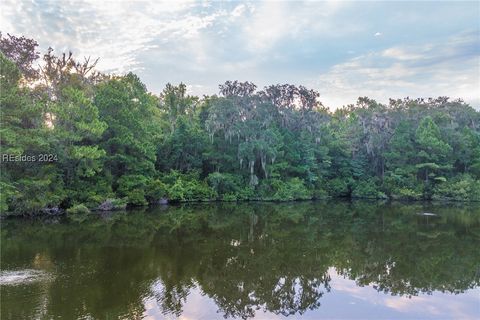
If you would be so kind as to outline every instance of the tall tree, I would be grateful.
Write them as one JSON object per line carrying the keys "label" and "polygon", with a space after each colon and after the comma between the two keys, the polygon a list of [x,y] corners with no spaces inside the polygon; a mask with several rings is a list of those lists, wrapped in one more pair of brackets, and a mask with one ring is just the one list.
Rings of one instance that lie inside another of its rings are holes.
{"label": "tall tree", "polygon": [[418,152],[417,156],[419,160],[417,167],[423,174],[425,180],[428,184],[430,176],[431,177],[435,178],[437,173],[452,167],[448,162],[447,156],[452,150],[448,144],[442,140],[439,129],[431,117],[425,117],[420,123],[416,131],[415,137],[418,147]]}
{"label": "tall tree", "polygon": [[148,93],[145,86],[136,75],[130,73],[122,77],[116,77],[106,82],[99,84],[95,97],[94,102],[99,111],[100,119],[108,125],[108,129],[104,132],[101,141],[102,148],[106,151],[105,170],[112,178],[113,187],[114,191],[119,190],[121,196],[131,197],[138,204],[143,204],[145,193],[144,184],[138,186],[135,181],[149,180],[149,178],[155,175],[156,146],[159,141],[160,129],[157,124],[159,117],[158,101],[156,97]]}

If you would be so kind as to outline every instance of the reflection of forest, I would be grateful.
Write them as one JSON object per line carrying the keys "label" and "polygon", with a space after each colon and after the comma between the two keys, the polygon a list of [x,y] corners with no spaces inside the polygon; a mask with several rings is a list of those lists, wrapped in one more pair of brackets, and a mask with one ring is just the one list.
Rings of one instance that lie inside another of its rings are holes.
{"label": "reflection of forest", "polygon": [[[88,316],[99,319],[140,318],[144,311],[144,299],[154,298],[165,313],[179,315],[191,289],[196,286],[212,299],[224,315],[243,317],[253,316],[258,308],[282,315],[296,314],[320,307],[321,296],[330,290],[328,268],[333,266],[340,273],[362,285],[373,285],[377,290],[399,295],[414,295],[435,290],[457,293],[478,286],[480,277],[478,247],[480,236],[480,209],[470,207],[424,207],[420,205],[382,205],[371,203],[306,202],[286,204],[214,204],[150,209],[146,212],[119,213],[103,218],[91,217],[83,221],[72,220],[67,223],[27,223],[23,221],[3,221],[1,236],[2,269],[37,268],[51,272],[55,277],[49,283],[3,288],[1,319],[28,318],[41,314],[48,318],[59,316],[70,319]],[[426,210],[438,213],[438,217],[423,217],[415,214]],[[38,293],[26,295],[25,290]],[[23,308],[17,308],[20,300]]]}

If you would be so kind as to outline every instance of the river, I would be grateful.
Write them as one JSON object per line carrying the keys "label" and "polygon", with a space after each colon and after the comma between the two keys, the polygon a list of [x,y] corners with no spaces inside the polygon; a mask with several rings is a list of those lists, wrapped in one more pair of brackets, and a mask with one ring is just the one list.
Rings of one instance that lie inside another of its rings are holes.
{"label": "river", "polygon": [[103,214],[32,220],[8,219],[1,222],[1,319],[222,319],[226,318],[285,319],[472,319],[480,317],[480,205],[413,203],[386,203],[359,201],[313,201],[285,203],[215,203],[162,206]]}

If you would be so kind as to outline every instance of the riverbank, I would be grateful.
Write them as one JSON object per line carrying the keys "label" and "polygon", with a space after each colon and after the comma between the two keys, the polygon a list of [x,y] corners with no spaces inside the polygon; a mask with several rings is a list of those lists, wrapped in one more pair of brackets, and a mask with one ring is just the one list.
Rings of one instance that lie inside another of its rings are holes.
{"label": "riverbank", "polygon": [[130,211],[130,212],[147,211],[152,208],[159,207],[163,208],[193,205],[246,205],[259,206],[272,204],[299,205],[303,203],[333,203],[337,202],[348,203],[373,203],[391,205],[402,205],[411,206],[415,205],[426,206],[443,206],[460,207],[465,206],[480,207],[480,201],[448,200],[401,199],[369,198],[346,198],[324,197],[326,198],[297,199],[285,201],[275,200],[255,199],[230,201],[206,199],[200,200],[178,201],[169,201],[163,198],[160,202],[139,206],[127,206],[124,201],[108,200],[106,202],[114,203],[114,206],[109,206],[101,205],[99,210],[99,207],[93,208],[88,208],[83,205],[78,205],[68,209],[53,208],[34,214],[23,214],[5,213],[0,215],[0,219],[13,218],[41,218],[69,216],[76,217],[92,214],[97,214],[101,215],[110,213]]}

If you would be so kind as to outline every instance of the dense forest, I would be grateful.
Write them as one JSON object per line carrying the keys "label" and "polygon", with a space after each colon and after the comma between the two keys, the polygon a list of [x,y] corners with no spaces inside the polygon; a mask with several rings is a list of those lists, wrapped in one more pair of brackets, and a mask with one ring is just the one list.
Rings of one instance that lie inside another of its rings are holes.
{"label": "dense forest", "polygon": [[95,69],[96,61],[88,59],[81,61],[69,54],[56,55],[51,48],[41,58],[36,40],[0,34],[1,174],[1,209],[4,214],[39,214],[58,209],[81,213],[97,208],[108,209],[147,205],[161,201],[260,200],[282,201],[334,197],[480,201],[480,113],[461,100],[451,101],[448,97],[391,100],[386,105],[363,96],[354,104],[331,110],[321,104],[319,93],[305,87],[286,84],[268,86],[262,89],[250,82],[228,81],[219,86],[219,95],[198,97],[189,95],[185,84],[169,85],[158,95],[152,94],[135,74],[117,75],[102,74]]}

